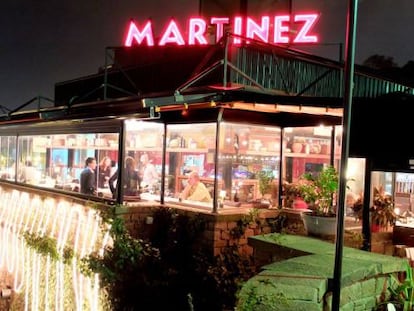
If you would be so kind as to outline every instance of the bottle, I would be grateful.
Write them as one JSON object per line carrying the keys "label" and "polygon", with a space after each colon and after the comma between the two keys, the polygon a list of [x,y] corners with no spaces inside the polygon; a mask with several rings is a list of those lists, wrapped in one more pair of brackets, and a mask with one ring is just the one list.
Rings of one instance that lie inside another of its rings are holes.
{"label": "bottle", "polygon": [[185,148],[186,146],[186,142],[184,137],[182,135],[181,138],[181,143],[180,144],[181,148]]}
{"label": "bottle", "polygon": [[236,190],[234,194],[233,201],[235,202],[239,202],[238,192],[236,188]]}

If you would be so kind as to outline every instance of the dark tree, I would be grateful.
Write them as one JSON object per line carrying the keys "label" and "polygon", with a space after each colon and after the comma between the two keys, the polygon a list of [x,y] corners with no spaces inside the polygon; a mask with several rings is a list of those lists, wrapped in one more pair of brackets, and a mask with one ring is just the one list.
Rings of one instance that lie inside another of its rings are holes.
{"label": "dark tree", "polygon": [[394,61],[393,57],[389,57],[381,55],[376,54],[367,58],[363,63],[364,66],[374,69],[386,69],[395,68],[398,66],[397,65]]}

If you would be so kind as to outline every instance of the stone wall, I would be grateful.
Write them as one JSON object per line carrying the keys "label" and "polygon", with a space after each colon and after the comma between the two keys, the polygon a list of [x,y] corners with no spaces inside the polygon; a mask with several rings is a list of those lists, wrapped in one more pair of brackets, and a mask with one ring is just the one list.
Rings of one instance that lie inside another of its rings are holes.
{"label": "stone wall", "polygon": [[[197,210],[182,209],[175,207],[147,205],[128,207],[126,206],[117,208],[117,216],[122,217],[131,235],[140,238],[146,238],[155,221],[153,217],[157,209],[168,208],[179,214],[192,218],[197,218],[205,223],[205,229],[203,233],[202,240],[200,240],[200,247],[210,250],[212,255],[219,255],[225,248],[236,244],[241,254],[252,255],[253,251],[250,245],[248,245],[248,237],[256,235],[266,234],[272,232],[272,222],[279,214],[278,210],[261,209],[257,210],[257,215],[251,216],[248,209],[240,209],[240,211],[229,214],[216,214],[209,212],[201,212]],[[234,236],[233,231],[239,229],[242,231],[241,235]]]}
{"label": "stone wall", "polygon": [[[273,254],[272,263],[263,266],[261,272],[244,284],[239,296],[238,310],[279,310],[288,311],[309,310],[322,311],[331,310],[332,296],[332,283],[335,251],[333,243],[313,238],[296,235],[280,234],[269,234],[249,238],[249,242],[254,249],[254,258],[259,254],[268,253],[271,249]],[[371,311],[379,303],[381,295],[386,294],[389,275],[404,272],[408,264],[406,259],[358,250],[354,248],[344,247],[342,263],[341,294],[341,310],[355,311],[360,310]]]}

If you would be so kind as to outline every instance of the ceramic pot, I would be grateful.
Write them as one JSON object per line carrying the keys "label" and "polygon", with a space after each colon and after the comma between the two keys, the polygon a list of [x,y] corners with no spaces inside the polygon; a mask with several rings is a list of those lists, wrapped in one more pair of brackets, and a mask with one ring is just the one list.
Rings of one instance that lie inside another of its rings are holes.
{"label": "ceramic pot", "polygon": [[292,152],[295,153],[300,153],[302,151],[303,145],[302,143],[298,143],[296,142],[292,144]]}
{"label": "ceramic pot", "polygon": [[313,236],[334,236],[336,233],[336,217],[332,217],[314,216],[309,213],[302,213],[301,215],[307,234]]}

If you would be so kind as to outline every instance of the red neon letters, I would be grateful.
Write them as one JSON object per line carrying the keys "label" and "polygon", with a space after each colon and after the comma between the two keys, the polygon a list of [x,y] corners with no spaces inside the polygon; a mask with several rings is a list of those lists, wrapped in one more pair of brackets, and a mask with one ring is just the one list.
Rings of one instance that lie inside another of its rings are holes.
{"label": "red neon letters", "polygon": [[[259,23],[248,16],[245,21],[242,17],[237,16],[233,19],[231,32],[237,35],[262,41],[268,43],[314,43],[318,42],[317,36],[310,33],[319,16],[318,14],[295,14],[292,21],[290,15],[277,15],[272,17],[268,16],[262,16]],[[125,41],[125,46],[139,45],[144,44],[151,46],[157,45],[161,46],[169,44],[182,45],[205,45],[209,42],[206,36],[207,22],[201,18],[190,18],[188,22],[188,28],[184,36],[177,23],[173,20],[168,23],[165,29],[160,36],[158,42],[154,42],[152,23],[149,19],[143,26],[139,27],[131,20]],[[223,35],[226,27],[230,26],[230,18],[226,17],[211,17],[209,25],[215,28],[215,41],[217,42]],[[233,39],[235,44],[240,43],[241,39],[237,36]]]}

